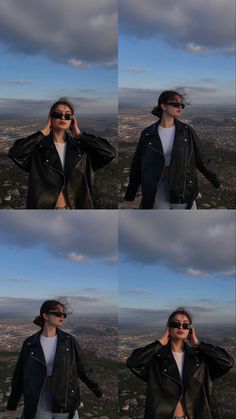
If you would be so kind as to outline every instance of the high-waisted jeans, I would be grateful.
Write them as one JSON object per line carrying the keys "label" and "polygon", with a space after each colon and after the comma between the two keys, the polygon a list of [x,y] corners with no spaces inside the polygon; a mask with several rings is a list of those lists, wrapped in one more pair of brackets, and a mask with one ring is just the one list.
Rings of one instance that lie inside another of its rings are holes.
{"label": "high-waisted jeans", "polygon": [[[164,175],[158,187],[158,188],[153,209],[186,209],[187,205],[187,203],[179,204],[174,204],[170,203],[170,192],[169,177]],[[196,210],[197,208],[196,203],[194,200],[191,210]]]}
{"label": "high-waisted jeans", "polygon": [[[50,385],[46,385],[39,402],[35,419],[68,419],[69,415],[69,413],[53,413],[52,410],[52,395]],[[73,418],[74,419],[79,419],[78,413],[76,412]]]}

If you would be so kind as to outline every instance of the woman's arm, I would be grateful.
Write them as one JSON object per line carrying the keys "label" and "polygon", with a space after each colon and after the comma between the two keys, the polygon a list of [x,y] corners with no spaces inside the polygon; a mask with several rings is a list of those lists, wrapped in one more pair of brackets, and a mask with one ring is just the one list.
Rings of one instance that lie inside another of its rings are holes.
{"label": "woman's arm", "polygon": [[94,171],[101,168],[107,164],[116,157],[116,151],[114,147],[105,139],[101,137],[97,137],[93,135],[82,132],[78,139],[79,144],[81,144],[82,148],[87,152],[91,159],[91,164]]}
{"label": "woman's arm", "polygon": [[28,172],[30,171],[31,153],[35,146],[39,143],[45,138],[44,134],[40,131],[36,131],[38,132],[32,134],[29,136],[16,140],[12,147],[10,149],[8,153],[9,158],[10,158],[20,167],[24,170]]}
{"label": "woman's arm", "polygon": [[156,341],[144,347],[138,348],[134,350],[127,360],[126,365],[136,376],[146,382],[148,381],[149,369],[149,362],[151,358],[155,355],[162,346],[161,342],[160,341]]}
{"label": "woman's arm", "polygon": [[94,375],[93,370],[89,365],[81,348],[76,339],[74,338],[73,340],[75,351],[77,361],[77,365],[78,373],[79,377],[90,390],[94,392],[94,393],[97,397],[101,397],[103,394],[103,392],[96,381]]}
{"label": "woman's arm", "polygon": [[196,164],[199,171],[217,188],[221,186],[221,183],[216,173],[214,165],[213,165],[211,160],[206,154],[203,150],[203,149],[200,138],[192,127],[189,127],[190,133],[193,140],[195,155]]}
{"label": "woman's arm", "polygon": [[13,375],[11,387],[11,392],[8,401],[7,406],[7,410],[12,411],[18,410],[17,409],[17,407],[20,399],[23,393],[23,361],[24,355],[23,357],[24,349],[24,344],[22,348],[23,349],[21,349],[15,369]]}
{"label": "woman's arm", "polygon": [[198,349],[200,353],[203,357],[208,366],[211,379],[213,380],[219,377],[220,377],[226,373],[233,367],[234,363],[234,359],[228,354],[226,350],[220,347],[205,343],[206,342],[200,342],[199,346],[198,344]]}

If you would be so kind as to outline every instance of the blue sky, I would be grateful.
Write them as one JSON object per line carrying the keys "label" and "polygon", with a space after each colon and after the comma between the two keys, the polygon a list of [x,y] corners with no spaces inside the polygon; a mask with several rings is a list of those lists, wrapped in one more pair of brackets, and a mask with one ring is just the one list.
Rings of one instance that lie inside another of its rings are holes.
{"label": "blue sky", "polygon": [[[130,103],[132,96],[133,103],[152,106],[152,102],[162,90],[177,88],[184,88],[191,99],[191,104],[213,104],[219,101],[224,105],[235,103],[234,89],[235,81],[235,32],[234,27],[235,5],[234,0],[216,2],[212,0],[193,2],[183,0],[177,3],[173,0],[166,1],[162,0],[154,1],[148,0],[144,3],[140,0],[132,0],[128,2],[121,0],[119,11],[119,72],[120,104]],[[153,91],[153,96],[149,91]]]}
{"label": "blue sky", "polygon": [[146,214],[146,212],[137,212],[133,213],[126,211],[119,214],[119,304],[121,308],[120,314],[122,322],[130,321],[151,324],[166,320],[168,313],[180,306],[185,306],[193,313],[199,324],[212,323],[216,324],[233,323],[235,307],[235,240],[234,231],[235,215],[233,211],[226,212],[222,211],[200,211],[196,213],[186,213],[175,211]]}
{"label": "blue sky", "polygon": [[[18,312],[28,314],[27,308],[36,309],[42,300],[63,297],[67,299],[75,314],[93,314],[97,313],[104,314],[115,313],[117,305],[117,270],[116,265],[117,249],[116,224],[115,213],[111,212],[107,214],[103,211],[96,213],[81,212],[80,214],[71,212],[68,216],[58,216],[50,212],[38,212],[36,218],[33,211],[27,211],[10,213],[3,211],[1,215],[0,230],[1,274],[0,273],[1,295],[0,314]],[[110,230],[106,233],[106,228]]]}
{"label": "blue sky", "polygon": [[[98,0],[95,5],[94,0],[89,0],[85,3],[81,0],[69,0],[65,2],[61,0],[43,0],[36,4],[28,0],[16,1],[18,0],[2,0],[0,7],[0,57],[1,61],[0,78],[1,93],[0,98],[0,109],[3,114],[17,113],[18,99],[23,100],[22,106],[32,103],[38,108],[40,116],[47,115],[48,108],[53,101],[63,96],[69,97],[76,105],[78,113],[85,114],[108,114],[117,112],[117,9],[115,0]],[[36,100],[45,105],[45,112],[39,105]]]}

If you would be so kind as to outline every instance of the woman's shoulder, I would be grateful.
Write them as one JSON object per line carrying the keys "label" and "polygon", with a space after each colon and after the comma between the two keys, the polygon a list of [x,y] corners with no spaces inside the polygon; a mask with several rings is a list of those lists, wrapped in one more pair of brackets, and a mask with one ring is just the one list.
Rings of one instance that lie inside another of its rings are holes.
{"label": "woman's shoulder", "polygon": [[158,122],[156,122],[144,128],[141,133],[141,138],[144,138],[149,136],[155,134],[156,131],[158,126]]}

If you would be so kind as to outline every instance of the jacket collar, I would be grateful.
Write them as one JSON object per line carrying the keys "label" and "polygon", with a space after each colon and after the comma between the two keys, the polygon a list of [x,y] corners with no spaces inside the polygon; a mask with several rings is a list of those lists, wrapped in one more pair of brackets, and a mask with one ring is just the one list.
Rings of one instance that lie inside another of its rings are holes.
{"label": "jacket collar", "polygon": [[[28,345],[40,345],[40,336],[42,332],[42,330],[40,330],[28,338]],[[68,339],[69,335],[61,329],[57,328],[57,332],[58,340],[61,341],[66,341]]]}
{"label": "jacket collar", "polygon": [[[46,137],[40,142],[40,147],[43,148],[47,149],[54,148],[54,145],[53,136],[51,132],[48,136],[44,136]],[[66,135],[66,142],[70,144],[73,147],[78,146],[78,143],[79,141],[73,137],[70,133],[67,132]]]}

